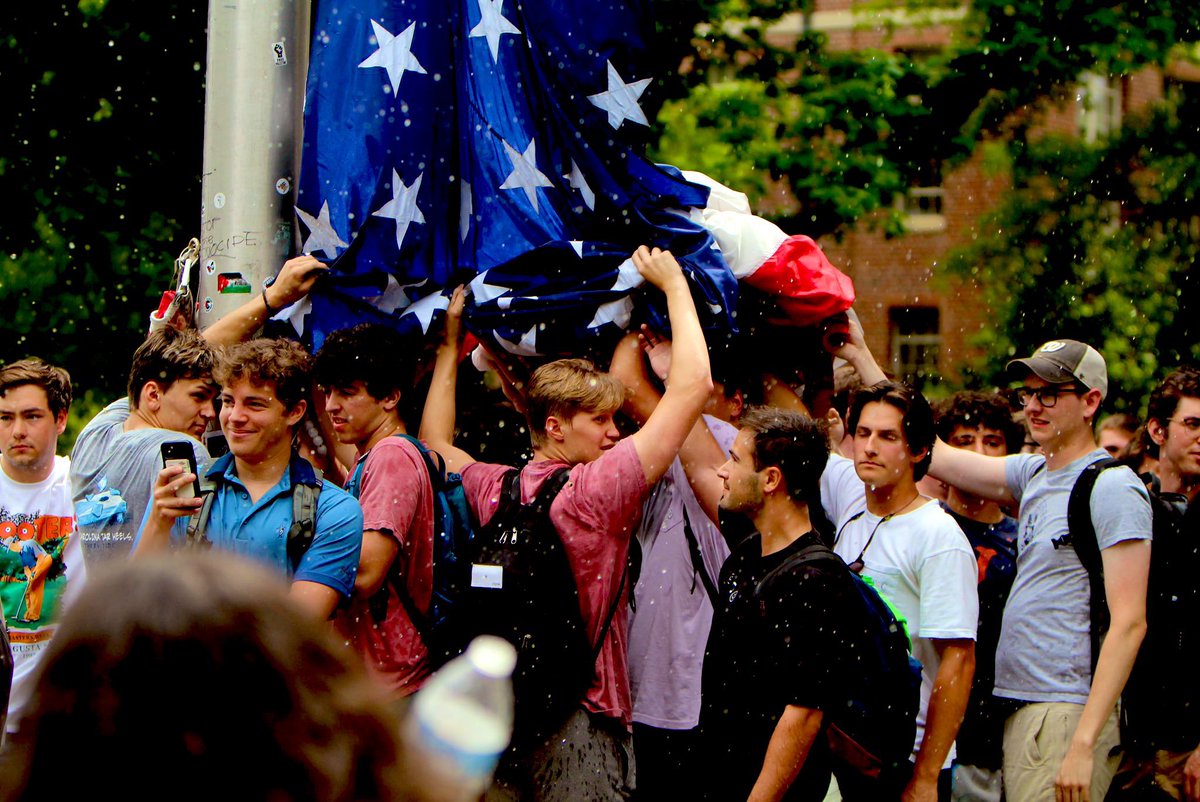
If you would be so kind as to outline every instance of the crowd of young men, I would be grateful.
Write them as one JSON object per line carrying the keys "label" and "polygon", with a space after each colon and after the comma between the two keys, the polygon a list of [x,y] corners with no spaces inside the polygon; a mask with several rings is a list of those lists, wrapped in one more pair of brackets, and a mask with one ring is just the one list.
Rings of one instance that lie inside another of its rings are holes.
{"label": "crowd of young men", "polygon": [[[17,668],[6,728],[19,739],[21,711],[36,690],[35,663],[69,594],[105,562],[170,549],[213,547],[265,563],[290,579],[294,601],[318,620],[327,620],[403,708],[438,665],[427,641],[435,582],[435,498],[427,451],[459,475],[476,528],[488,526],[510,481],[525,505],[553,486],[547,516],[569,564],[584,632],[595,648],[592,678],[564,722],[504,756],[488,799],[609,799],[822,800],[833,776],[843,799],[965,800],[1200,799],[1200,696],[1188,679],[1200,646],[1200,535],[1193,503],[1200,484],[1200,371],[1185,367],[1168,376],[1150,398],[1143,434],[1158,453],[1154,473],[1140,476],[1125,463],[1088,467],[1139,443],[1097,442],[1096,420],[1109,387],[1103,356],[1085,343],[1059,339],[1010,364],[1019,411],[1002,394],[960,393],[934,409],[915,389],[885,380],[856,329],[838,351],[859,388],[817,421],[796,396],[775,386],[770,407],[747,407],[750,388],[726,364],[714,373],[685,276],[669,253],[642,247],[631,258],[648,285],[665,296],[673,341],[646,330],[622,340],[607,372],[580,358],[549,361],[512,394],[526,414],[534,458],[520,468],[477,461],[454,443],[464,292],[451,299],[416,440],[405,428],[401,396],[414,382],[398,363],[408,346],[389,328],[366,324],[331,334],[314,357],[289,340],[250,338],[271,309],[302,297],[324,267],[308,256],[288,262],[271,292],[204,335],[163,327],[134,353],[127,397],[112,403],[83,428],[70,459],[54,456],[71,401],[69,376],[37,359],[0,368],[0,595]],[[921,667],[899,746],[852,730],[849,709],[907,703],[878,697],[891,679],[876,658],[884,636],[870,599],[879,598]],[[322,418],[330,436],[311,462],[298,434]],[[203,442],[216,419],[228,453],[212,458]],[[163,463],[164,448],[182,448],[195,467]],[[636,427],[622,438],[620,412]],[[1018,453],[1029,436],[1037,453]]]}

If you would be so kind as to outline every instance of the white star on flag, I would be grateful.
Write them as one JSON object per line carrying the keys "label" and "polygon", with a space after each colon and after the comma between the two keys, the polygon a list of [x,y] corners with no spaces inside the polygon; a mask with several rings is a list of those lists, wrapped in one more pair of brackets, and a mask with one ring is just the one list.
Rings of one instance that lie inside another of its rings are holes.
{"label": "white star on flag", "polygon": [[312,303],[311,296],[306,296],[278,313],[271,319],[290,322],[299,337],[304,336],[306,318],[312,312]]}
{"label": "white star on flag", "polygon": [[469,229],[471,219],[473,212],[473,197],[470,183],[464,181],[462,184],[462,191],[460,197],[460,242],[465,242]]}
{"label": "white star on flag", "polygon": [[310,233],[303,245],[303,251],[307,253],[324,252],[328,259],[333,259],[337,257],[337,248],[346,248],[348,244],[340,239],[330,220],[329,203],[325,200],[316,218],[296,206],[294,210],[308,228]]}
{"label": "white star on flag", "polygon": [[378,49],[358,65],[359,68],[381,67],[387,71],[393,94],[397,93],[404,71],[410,71],[424,75],[426,71],[411,52],[411,48],[415,29],[415,22],[411,24],[398,36],[392,34],[375,20],[371,20],[375,38],[378,44]]}
{"label": "white star on flag", "polygon": [[396,221],[396,241],[398,249],[402,248],[403,242],[410,223],[425,224],[425,219],[416,202],[424,173],[419,174],[411,187],[402,182],[397,171],[393,169],[392,186],[393,198],[371,215],[392,219]]}
{"label": "white star on flag", "polygon": [[638,100],[650,83],[651,79],[643,79],[626,84],[610,60],[607,64],[608,90],[589,96],[589,101],[599,108],[607,112],[609,124],[615,129],[619,128],[625,119],[647,126],[649,122],[638,104]]}
{"label": "white star on flag", "polygon": [[511,290],[511,288],[487,283],[486,278],[489,271],[485,271],[476,276],[469,284],[472,296],[477,303],[485,303],[503,295]]}
{"label": "white star on flag", "polygon": [[547,176],[537,169],[536,162],[536,141],[532,138],[524,153],[519,153],[506,142],[502,140],[502,144],[513,166],[513,169],[499,189],[523,189],[534,210],[538,212],[537,188],[554,186]]}
{"label": "white star on flag", "polygon": [[568,243],[576,253],[581,260],[583,257],[583,250],[584,242],[577,240],[569,240]]}
{"label": "white star on flag", "polygon": [[520,30],[502,15],[503,0],[478,0],[478,4],[481,20],[469,33],[470,38],[486,37],[494,63],[498,63],[498,56],[501,34],[521,34]]}
{"label": "white star on flag", "polygon": [[536,349],[536,340],[538,325],[536,324],[521,337],[520,341],[515,343],[504,338],[493,332],[495,338],[498,343],[510,353],[520,356],[536,356],[540,355]]}
{"label": "white star on flag", "polygon": [[447,310],[450,299],[440,292],[436,292],[413,303],[402,313],[402,317],[412,314],[416,316],[420,322],[423,332],[428,333],[435,310]]}
{"label": "white star on flag", "polygon": [[408,288],[420,287],[427,283],[427,279],[412,284],[400,285],[395,276],[389,273],[387,277],[387,282],[383,294],[368,297],[365,299],[381,311],[387,314],[393,314],[396,310],[408,307],[411,302],[405,291]]}
{"label": "white star on flag", "polygon": [[[589,328],[595,328],[606,323],[613,323],[624,330],[629,324],[633,307],[633,300],[627,295],[623,297],[599,306],[592,320],[588,323]],[[625,292],[642,284],[646,281],[637,270],[630,258],[619,264],[617,278],[610,290],[614,292]]]}
{"label": "white star on flag", "polygon": [[576,162],[572,158],[571,163],[571,171],[566,177],[569,181],[572,188],[578,189],[587,207],[594,212],[595,208],[595,195],[586,180]]}

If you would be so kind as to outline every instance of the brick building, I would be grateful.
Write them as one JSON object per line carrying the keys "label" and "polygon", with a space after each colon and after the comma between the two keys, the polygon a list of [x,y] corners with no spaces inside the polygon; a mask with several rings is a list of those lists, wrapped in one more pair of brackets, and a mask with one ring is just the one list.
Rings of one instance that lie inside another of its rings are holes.
{"label": "brick building", "polygon": [[[889,239],[861,224],[838,242],[829,236],[820,243],[832,262],[854,279],[858,298],[855,306],[866,331],[868,343],[883,366],[905,380],[921,383],[922,375],[943,376],[955,383],[959,368],[977,353],[970,344],[988,314],[976,283],[949,279],[935,270],[952,250],[984,234],[982,217],[1009,187],[1008,176],[989,171],[979,150],[970,160],[938,176],[936,169],[924,186],[914,186],[900,202],[908,233]],[[812,14],[789,14],[772,27],[767,37],[779,46],[794,40],[806,28],[825,32],[831,50],[867,48],[887,51],[916,52],[944,47],[965,15],[965,7],[937,9],[916,17],[903,10],[881,10],[875,4],[858,0],[817,0]],[[1165,81],[1200,79],[1200,69],[1179,67],[1164,74],[1150,69],[1120,80],[1084,75],[1073,93],[1061,102],[1046,101],[1042,124],[1046,130],[1093,139],[1118,127],[1123,111],[1137,109],[1163,96]]]}

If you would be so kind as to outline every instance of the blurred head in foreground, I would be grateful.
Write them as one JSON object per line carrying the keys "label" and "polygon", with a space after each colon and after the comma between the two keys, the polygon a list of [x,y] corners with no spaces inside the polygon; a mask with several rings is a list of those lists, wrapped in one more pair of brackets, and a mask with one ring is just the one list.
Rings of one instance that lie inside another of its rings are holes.
{"label": "blurred head in foreground", "polygon": [[395,721],[350,652],[336,646],[326,628],[309,619],[288,600],[285,586],[271,574],[224,554],[192,552],[126,563],[95,575],[69,609],[43,661],[33,706],[0,778],[0,797],[7,799],[58,799],[99,787],[120,787],[127,798],[336,800],[396,798],[398,750]]}

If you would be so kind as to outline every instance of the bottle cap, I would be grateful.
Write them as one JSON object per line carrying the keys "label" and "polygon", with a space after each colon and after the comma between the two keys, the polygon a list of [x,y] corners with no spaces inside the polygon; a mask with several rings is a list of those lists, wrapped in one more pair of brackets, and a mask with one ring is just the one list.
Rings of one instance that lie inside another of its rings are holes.
{"label": "bottle cap", "polygon": [[475,669],[486,676],[498,678],[508,678],[514,670],[517,656],[514,647],[505,640],[496,636],[482,635],[472,640],[466,652],[466,656]]}

